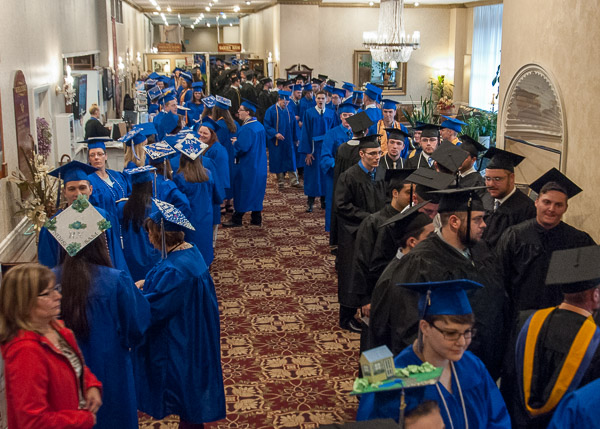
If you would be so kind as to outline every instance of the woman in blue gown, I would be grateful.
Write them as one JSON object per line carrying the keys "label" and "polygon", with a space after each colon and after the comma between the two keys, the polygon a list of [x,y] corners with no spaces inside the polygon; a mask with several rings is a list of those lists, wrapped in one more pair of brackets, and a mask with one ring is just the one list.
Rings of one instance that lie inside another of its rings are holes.
{"label": "woman in blue gown", "polygon": [[187,113],[187,126],[192,126],[200,121],[200,117],[204,109],[204,104],[202,103],[203,93],[203,88],[204,84],[200,81],[201,82],[194,82],[192,85],[192,99],[184,104],[184,106],[190,109]]}
{"label": "woman in blue gown", "polygon": [[233,192],[231,184],[233,180],[233,167],[235,158],[234,153],[234,148],[232,139],[236,138],[239,129],[239,125],[233,118],[228,110],[231,103],[231,101],[221,96],[221,100],[218,104],[215,100],[215,105],[212,110],[212,117],[216,122],[219,127],[216,132],[219,143],[226,149],[228,156],[229,186],[225,187],[225,203],[224,207],[226,211],[233,212],[232,205]]}
{"label": "woman in blue gown", "polygon": [[[412,290],[420,292],[419,312],[424,315],[419,324],[419,337],[414,344],[403,350],[394,360],[395,368],[403,368],[409,365],[420,365],[425,362],[444,369],[437,384],[405,390],[407,410],[415,409],[421,402],[432,400],[438,403],[446,428],[487,428],[510,429],[511,424],[507,409],[499,390],[482,362],[474,355],[466,350],[474,334],[474,317],[465,290],[483,287],[479,284],[468,280],[451,280],[449,281],[402,285]],[[356,420],[369,420],[379,418],[399,418],[401,390],[389,392],[362,394]]]}
{"label": "woman in blue gown", "polygon": [[124,247],[124,254],[132,279],[136,281],[144,279],[147,273],[160,259],[160,253],[151,245],[143,228],[143,223],[150,213],[152,207],[153,185],[154,172],[156,168],[149,166],[138,168],[123,171],[131,177],[132,191],[128,199],[122,200],[117,203]]}
{"label": "woman in blue gown", "polygon": [[130,349],[140,341],[150,322],[150,306],[127,274],[112,267],[103,233],[72,257],[67,255],[62,265],[54,270],[62,289],[61,316],[66,325],[74,332],[86,363],[102,384],[102,405],[98,413],[95,428],[106,429],[120,428],[137,429],[138,425],[136,393]]}
{"label": "woman in blue gown", "polygon": [[182,214],[169,204],[158,202],[160,209],[150,215],[145,224],[151,243],[158,249],[162,249],[161,223],[164,227],[164,239],[166,258],[160,261],[148,274],[141,287],[151,307],[151,324],[142,343],[136,348],[134,366],[139,409],[160,420],[171,413],[181,417],[180,429],[202,428],[202,423],[224,419],[226,414],[220,352],[220,333],[218,305],[214,285],[206,264],[197,247],[185,241],[183,230],[191,226]]}

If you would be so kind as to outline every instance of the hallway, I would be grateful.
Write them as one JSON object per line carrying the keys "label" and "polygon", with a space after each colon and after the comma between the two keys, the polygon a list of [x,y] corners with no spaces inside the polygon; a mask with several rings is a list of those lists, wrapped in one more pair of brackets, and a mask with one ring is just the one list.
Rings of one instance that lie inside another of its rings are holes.
{"label": "hallway", "polygon": [[[282,191],[277,188],[274,177],[270,176],[266,193],[262,228],[251,227],[248,223],[242,228],[220,229],[215,260],[211,270],[219,300],[221,316],[221,349],[227,408],[227,419],[206,426],[212,428],[245,428],[249,429],[286,428],[316,428],[320,424],[354,420],[357,400],[348,396],[357,370],[359,335],[338,329],[337,283],[334,268],[334,257],[329,253],[328,236],[324,231],[324,216],[321,208],[310,214],[304,212],[306,199],[301,190],[286,186]],[[177,418],[169,418],[157,423],[144,415],[140,420],[140,428],[172,428]]]}

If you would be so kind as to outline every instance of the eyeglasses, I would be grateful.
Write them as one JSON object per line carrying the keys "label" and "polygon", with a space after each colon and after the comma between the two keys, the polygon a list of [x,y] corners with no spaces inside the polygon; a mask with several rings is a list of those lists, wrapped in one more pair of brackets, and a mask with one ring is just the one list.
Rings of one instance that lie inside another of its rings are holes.
{"label": "eyeglasses", "polygon": [[430,323],[430,327],[431,326],[441,333],[446,340],[451,341],[458,341],[462,335],[466,339],[464,340],[469,340],[473,338],[476,333],[476,329],[474,328],[469,329],[463,332],[449,331],[443,330],[439,328],[432,323]]}
{"label": "eyeglasses", "polygon": [[375,152],[365,152],[365,155],[370,156],[382,156],[383,154],[383,152],[382,151],[379,151]]}
{"label": "eyeglasses", "polygon": [[484,179],[487,182],[492,181],[497,183],[502,181],[506,179],[509,176],[499,177],[491,177],[485,176]]}
{"label": "eyeglasses", "polygon": [[60,283],[58,283],[54,285],[54,287],[39,294],[37,295],[40,297],[44,297],[49,296],[55,291],[61,294],[62,288]]}
{"label": "eyeglasses", "polygon": [[245,109],[240,107],[238,110],[240,112],[242,112],[249,111]]}

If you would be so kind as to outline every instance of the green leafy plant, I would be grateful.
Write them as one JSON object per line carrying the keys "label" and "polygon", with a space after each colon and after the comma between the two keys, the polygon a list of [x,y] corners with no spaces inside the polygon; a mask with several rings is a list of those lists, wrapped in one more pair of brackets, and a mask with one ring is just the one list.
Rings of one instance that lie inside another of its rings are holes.
{"label": "green leafy plant", "polygon": [[464,113],[461,119],[468,125],[463,127],[463,133],[468,135],[472,138],[476,140],[480,137],[486,136],[490,136],[490,145],[495,146],[497,122],[497,112],[491,111],[486,111],[478,109],[474,109],[467,113]]}
{"label": "green leafy plant", "polygon": [[401,109],[404,115],[411,125],[413,127],[417,126],[417,122],[428,123],[432,123],[434,116],[436,106],[436,102],[434,101],[430,91],[430,96],[424,100],[422,96],[420,106],[421,107],[417,108],[413,101],[413,110],[414,111],[410,112],[405,109]]}

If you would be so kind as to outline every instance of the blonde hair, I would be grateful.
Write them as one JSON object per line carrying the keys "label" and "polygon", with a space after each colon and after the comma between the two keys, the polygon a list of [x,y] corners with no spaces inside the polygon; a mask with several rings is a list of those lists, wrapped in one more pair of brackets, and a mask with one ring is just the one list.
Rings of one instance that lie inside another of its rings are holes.
{"label": "blonde hair", "polygon": [[[124,161],[124,166],[126,169],[128,162],[132,162],[136,164],[136,166],[141,167],[145,165],[145,161],[146,153],[143,148],[144,144],[133,145],[134,149],[132,149],[132,145],[126,144],[125,148]],[[135,159],[134,150],[137,155],[139,159]]]}
{"label": "blonde hair", "polygon": [[28,263],[13,267],[3,277],[0,289],[0,344],[10,340],[22,329],[30,331],[34,330],[31,323],[30,317],[39,294],[51,284],[55,279],[54,273],[48,268],[38,263]]}
{"label": "blonde hair", "polygon": [[89,114],[91,115],[95,115],[99,110],[99,106],[95,103],[91,105],[89,109]]}

